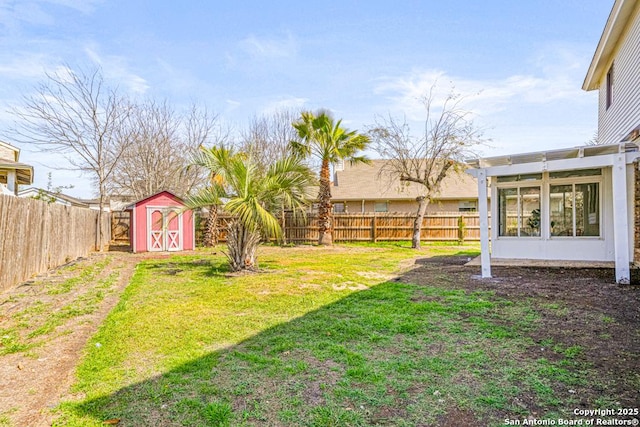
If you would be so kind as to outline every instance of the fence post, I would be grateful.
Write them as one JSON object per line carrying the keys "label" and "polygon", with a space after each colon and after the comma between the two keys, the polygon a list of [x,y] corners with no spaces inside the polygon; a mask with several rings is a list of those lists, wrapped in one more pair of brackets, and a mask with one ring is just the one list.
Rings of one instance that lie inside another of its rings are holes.
{"label": "fence post", "polygon": [[466,227],[465,221],[464,220],[464,216],[460,215],[458,219],[458,243],[459,245],[463,245],[465,241]]}
{"label": "fence post", "polygon": [[371,231],[372,239],[371,237],[372,242],[376,243],[377,241],[377,228],[376,217],[375,212],[372,217],[371,224]]}

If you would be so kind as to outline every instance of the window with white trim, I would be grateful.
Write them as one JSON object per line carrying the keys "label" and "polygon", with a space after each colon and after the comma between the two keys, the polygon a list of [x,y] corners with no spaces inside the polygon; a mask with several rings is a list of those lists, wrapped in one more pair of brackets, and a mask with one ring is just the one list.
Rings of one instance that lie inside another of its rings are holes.
{"label": "window with white trim", "polygon": [[388,212],[388,202],[384,201],[386,202],[375,202],[374,207],[374,212]]}
{"label": "window with white trim", "polygon": [[[601,174],[601,169],[584,170],[550,173],[550,179],[552,183],[549,187],[550,233],[551,237],[576,237],[585,236],[596,237],[600,236],[600,182],[588,177],[594,177]],[[575,178],[571,182],[556,183],[558,179]]]}
{"label": "window with white trim", "polygon": [[541,186],[518,186],[509,188],[498,188],[498,212],[499,236],[528,237],[536,237],[540,236],[540,204]]}

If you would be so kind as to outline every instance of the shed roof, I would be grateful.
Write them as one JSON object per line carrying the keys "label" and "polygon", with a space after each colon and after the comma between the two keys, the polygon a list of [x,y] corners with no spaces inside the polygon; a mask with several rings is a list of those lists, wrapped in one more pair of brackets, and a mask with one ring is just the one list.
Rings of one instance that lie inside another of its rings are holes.
{"label": "shed roof", "polygon": [[[388,160],[373,160],[371,165],[361,163],[352,165],[345,161],[344,170],[335,171],[334,182],[331,188],[332,199],[341,201],[356,200],[413,200],[424,192],[424,188],[420,184],[400,182],[398,178],[392,179],[380,171]],[[434,198],[439,200],[466,199],[477,199],[477,184],[474,178],[467,174],[451,171],[442,182],[440,190]]]}
{"label": "shed roof", "polygon": [[169,191],[164,190],[154,194],[137,201],[126,206],[124,209],[130,209],[134,207],[137,205],[142,204],[163,194],[167,194],[170,197],[178,201],[182,204],[184,204],[184,200]]}

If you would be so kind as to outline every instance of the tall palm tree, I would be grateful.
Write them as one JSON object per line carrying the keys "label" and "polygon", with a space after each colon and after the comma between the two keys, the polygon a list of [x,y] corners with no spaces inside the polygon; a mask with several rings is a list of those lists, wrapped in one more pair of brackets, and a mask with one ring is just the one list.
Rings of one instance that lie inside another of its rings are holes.
{"label": "tall palm tree", "polygon": [[369,161],[365,156],[357,155],[360,151],[366,148],[370,141],[369,137],[347,129],[341,126],[341,120],[335,121],[329,112],[321,110],[315,114],[311,112],[303,112],[299,120],[292,124],[297,131],[300,141],[291,141],[292,152],[303,157],[316,157],[321,163],[319,178],[319,189],[317,200],[319,207],[319,245],[332,245],[333,218],[331,200],[330,177],[330,164],[343,160],[347,160],[353,163],[361,162],[368,163]]}
{"label": "tall palm tree", "polygon": [[187,198],[185,204],[189,209],[213,205],[219,205],[234,218],[227,230],[228,257],[232,271],[237,271],[257,268],[257,248],[263,236],[281,238],[282,232],[279,222],[273,213],[279,210],[283,205],[294,210],[301,210],[308,203],[307,190],[314,180],[312,174],[299,157],[286,157],[278,160],[265,169],[259,167],[257,162],[245,154],[223,146],[208,148],[202,147],[192,163],[207,169],[211,175],[220,177],[198,193]]}

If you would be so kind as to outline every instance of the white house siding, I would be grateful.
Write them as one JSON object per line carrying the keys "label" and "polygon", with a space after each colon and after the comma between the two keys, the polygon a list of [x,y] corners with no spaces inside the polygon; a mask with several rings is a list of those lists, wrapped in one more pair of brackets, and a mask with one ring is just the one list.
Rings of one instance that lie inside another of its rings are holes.
{"label": "white house siding", "polygon": [[[626,30],[622,36],[622,42],[613,56],[613,60],[608,63],[599,83],[599,109],[598,135],[600,144],[607,144],[618,143],[634,129],[640,125],[640,6],[638,1]],[[607,110],[606,105],[606,73],[614,63],[613,76],[613,93],[612,103]]]}

